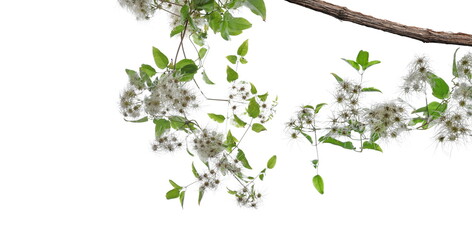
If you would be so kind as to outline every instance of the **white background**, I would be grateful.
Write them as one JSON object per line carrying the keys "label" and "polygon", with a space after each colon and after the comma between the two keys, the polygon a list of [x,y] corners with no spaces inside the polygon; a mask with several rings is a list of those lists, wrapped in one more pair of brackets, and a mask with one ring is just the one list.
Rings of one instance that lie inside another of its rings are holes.
{"label": "white background", "polygon": [[[383,145],[384,153],[370,152],[359,154],[325,145],[321,146],[320,173],[325,181],[325,195],[318,195],[310,181],[315,172],[310,165],[314,152],[306,143],[289,141],[283,126],[298,105],[310,103],[329,102],[335,82],[330,73],[335,72],[344,77],[355,79],[356,75],[340,58],[354,58],[360,49],[369,51],[372,59],[382,60],[382,64],[374,67],[365,76],[369,84],[384,91],[384,99],[397,98],[399,81],[407,72],[407,64],[417,55],[427,54],[436,73],[446,79],[451,79],[452,55],[457,46],[424,43],[341,21],[280,0],[266,0],[268,21],[264,22],[245,11],[240,12],[254,23],[252,28],[229,43],[211,36],[210,41],[212,47],[207,66],[217,87],[225,89],[225,55],[234,54],[239,43],[250,38],[249,64],[240,68],[240,78],[255,83],[260,91],[268,91],[279,96],[280,102],[277,117],[266,126],[270,131],[257,135],[251,134],[243,146],[254,169],[261,169],[271,155],[278,154],[278,163],[259,187],[266,197],[258,210],[240,208],[224,189],[207,193],[199,207],[196,203],[196,191],[188,190],[185,210],[176,201],[165,200],[165,192],[171,188],[168,179],[184,184],[192,179],[190,165],[193,159],[184,154],[154,154],[148,146],[153,136],[152,123],[136,124],[124,122],[118,110],[118,94],[126,86],[125,68],[137,69],[142,63],[152,64],[151,46],[156,46],[170,55],[177,45],[176,39],[168,40],[168,21],[164,13],[147,22],[138,22],[114,1],[10,1],[3,3],[0,12],[0,115],[0,239],[187,239],[398,239],[472,239],[472,223],[472,160],[468,142],[444,149],[431,139],[433,132],[417,132]],[[469,6],[464,6],[464,1],[358,1],[337,0],[332,2],[375,16],[407,24],[441,30],[472,33]],[[460,55],[470,50],[466,47],[461,47]]]}

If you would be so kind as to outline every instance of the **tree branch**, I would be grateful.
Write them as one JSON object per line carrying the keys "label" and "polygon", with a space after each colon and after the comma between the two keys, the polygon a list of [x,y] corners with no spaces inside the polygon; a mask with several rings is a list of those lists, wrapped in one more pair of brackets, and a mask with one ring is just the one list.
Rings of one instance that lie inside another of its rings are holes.
{"label": "tree branch", "polygon": [[428,29],[405,25],[394,22],[388,20],[380,19],[374,17],[350,10],[348,8],[335,5],[327,2],[316,0],[285,0],[287,1],[331,16],[343,21],[347,21],[364,26],[380,30],[402,36],[415,39],[427,43],[434,43],[451,44],[468,46],[472,46],[472,35],[463,33],[439,32]]}

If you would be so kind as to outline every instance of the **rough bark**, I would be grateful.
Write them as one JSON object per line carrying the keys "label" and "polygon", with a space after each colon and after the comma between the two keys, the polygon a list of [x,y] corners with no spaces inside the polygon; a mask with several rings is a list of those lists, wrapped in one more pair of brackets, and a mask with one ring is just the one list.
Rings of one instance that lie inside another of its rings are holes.
{"label": "rough bark", "polygon": [[427,43],[434,43],[451,44],[467,46],[472,46],[472,35],[464,33],[456,33],[435,31],[430,29],[409,26],[390,21],[389,20],[379,19],[374,17],[350,10],[348,8],[335,5],[327,2],[316,0],[285,0],[291,3],[299,5],[331,16],[343,21],[347,21],[364,26],[380,30],[394,34],[418,40]]}

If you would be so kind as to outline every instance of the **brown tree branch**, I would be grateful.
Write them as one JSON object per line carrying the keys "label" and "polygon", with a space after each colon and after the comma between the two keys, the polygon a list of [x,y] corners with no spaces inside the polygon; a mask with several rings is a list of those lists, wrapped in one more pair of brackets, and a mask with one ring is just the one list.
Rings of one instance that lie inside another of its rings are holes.
{"label": "brown tree branch", "polygon": [[463,33],[440,32],[429,29],[415,27],[401,24],[387,20],[377,18],[347,9],[348,8],[335,5],[327,2],[316,0],[285,0],[287,1],[331,16],[343,21],[348,21],[357,24],[376,29],[402,36],[415,39],[427,43],[434,43],[451,44],[468,46],[472,46],[472,35]]}

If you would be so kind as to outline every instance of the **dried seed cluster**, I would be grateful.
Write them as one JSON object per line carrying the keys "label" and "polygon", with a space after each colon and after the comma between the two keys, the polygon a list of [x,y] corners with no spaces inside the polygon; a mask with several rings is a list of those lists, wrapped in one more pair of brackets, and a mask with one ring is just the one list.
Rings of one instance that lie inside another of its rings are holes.
{"label": "dried seed cluster", "polygon": [[254,190],[254,187],[249,188],[247,187],[243,187],[243,188],[236,192],[235,196],[236,196],[237,203],[241,206],[242,206],[253,208],[257,208],[259,205],[262,198],[262,194]]}
{"label": "dried seed cluster", "polygon": [[428,76],[431,70],[429,64],[428,60],[424,57],[417,57],[410,65],[409,73],[405,78],[404,76],[404,81],[402,87],[402,91],[406,94],[414,92],[424,92],[426,88],[426,84],[430,81]]}
{"label": "dried seed cluster", "polygon": [[407,125],[408,117],[406,111],[404,107],[398,103],[392,102],[380,104],[374,106],[366,111],[365,117],[365,122],[373,134],[375,133],[384,138],[395,138],[399,136],[403,132],[407,129]]}
{"label": "dried seed cluster", "polygon": [[174,134],[167,134],[169,135],[159,137],[151,143],[151,147],[153,151],[157,152],[159,151],[163,151],[172,152],[182,147],[183,145],[182,141]]}
{"label": "dried seed cluster", "polygon": [[136,88],[131,85],[128,85],[126,89],[120,94],[120,110],[124,117],[129,118],[138,118],[141,116],[142,110],[142,102],[138,97],[138,92]]}
{"label": "dried seed cluster", "polygon": [[198,178],[198,179],[200,183],[200,191],[204,191],[208,189],[209,189],[213,190],[217,188],[220,183],[220,181],[215,170],[209,170],[209,171],[199,175]]}

